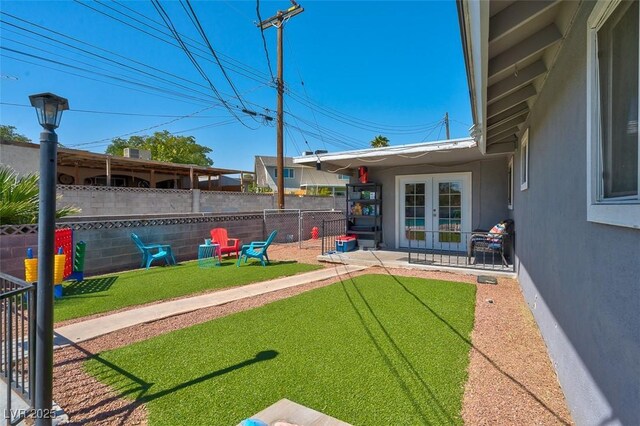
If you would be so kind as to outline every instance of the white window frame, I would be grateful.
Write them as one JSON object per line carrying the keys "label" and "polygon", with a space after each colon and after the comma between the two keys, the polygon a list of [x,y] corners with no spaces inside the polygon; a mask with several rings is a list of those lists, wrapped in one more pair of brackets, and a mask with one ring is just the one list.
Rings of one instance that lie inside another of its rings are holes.
{"label": "white window frame", "polygon": [[[604,199],[603,195],[601,148],[599,83],[597,49],[597,33],[620,4],[622,0],[599,0],[595,6],[588,20],[587,27],[587,155],[587,221],[640,229],[640,192],[633,200],[628,197],[618,199]],[[639,174],[639,186],[640,190],[640,172]],[[639,111],[640,109],[640,95],[639,97]]]}
{"label": "white window frame", "polygon": [[529,172],[529,159],[530,155],[529,142],[529,129],[526,129],[522,137],[520,147],[520,187],[521,191],[528,190]]}
{"label": "white window frame", "polygon": [[345,175],[339,174],[338,177],[339,180],[343,180],[350,181],[351,177],[350,175]]}
{"label": "white window frame", "polygon": [[508,165],[508,192],[507,196],[508,196],[507,200],[508,200],[507,206],[509,210],[513,210],[514,185],[514,158],[515,157],[511,156]]}

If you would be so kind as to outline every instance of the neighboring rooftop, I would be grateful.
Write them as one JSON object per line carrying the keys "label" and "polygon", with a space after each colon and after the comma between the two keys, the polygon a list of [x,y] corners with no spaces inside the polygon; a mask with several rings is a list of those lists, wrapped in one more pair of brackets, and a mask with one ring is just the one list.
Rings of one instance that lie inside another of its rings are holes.
{"label": "neighboring rooftop", "polygon": [[[245,172],[240,170],[218,168],[194,165],[173,163],[117,156],[67,148],[58,147],[58,166],[73,166],[78,165],[87,168],[104,169],[108,160],[112,170],[118,169],[142,171],[150,171],[189,176],[192,173],[199,176],[216,176],[228,174],[237,174]],[[39,144],[18,142],[2,140],[0,144],[5,145],[11,145],[39,150]]]}

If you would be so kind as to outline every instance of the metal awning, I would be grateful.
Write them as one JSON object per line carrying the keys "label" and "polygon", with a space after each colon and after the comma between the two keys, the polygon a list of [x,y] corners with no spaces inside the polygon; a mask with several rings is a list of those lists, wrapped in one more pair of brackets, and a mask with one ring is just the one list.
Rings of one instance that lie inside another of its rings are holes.
{"label": "metal awning", "polygon": [[469,138],[392,146],[380,148],[375,148],[302,156],[293,158],[293,163],[314,166],[320,161],[322,170],[334,173],[349,174],[349,170],[356,169],[361,166],[374,167],[392,167],[418,165],[427,163],[432,164],[442,164],[464,162],[479,160],[483,158],[474,140]]}

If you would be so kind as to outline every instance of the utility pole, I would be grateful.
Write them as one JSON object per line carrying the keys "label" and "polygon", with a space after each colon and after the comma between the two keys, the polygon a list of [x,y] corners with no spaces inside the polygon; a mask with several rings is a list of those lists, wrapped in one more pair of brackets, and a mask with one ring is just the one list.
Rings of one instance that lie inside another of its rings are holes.
{"label": "utility pole", "polygon": [[284,131],[283,126],[283,100],[284,90],[283,67],[283,31],[285,21],[298,14],[304,12],[303,8],[292,0],[293,6],[285,11],[279,11],[273,16],[257,24],[257,26],[263,30],[275,25],[277,29],[277,79],[276,83],[277,93],[277,161],[276,169],[277,177],[278,209],[285,209],[284,186],[284,176],[283,135]]}
{"label": "utility pole", "polygon": [[450,135],[449,120],[448,112],[445,113],[444,123],[445,121],[446,135],[446,139],[448,140],[450,139]]}

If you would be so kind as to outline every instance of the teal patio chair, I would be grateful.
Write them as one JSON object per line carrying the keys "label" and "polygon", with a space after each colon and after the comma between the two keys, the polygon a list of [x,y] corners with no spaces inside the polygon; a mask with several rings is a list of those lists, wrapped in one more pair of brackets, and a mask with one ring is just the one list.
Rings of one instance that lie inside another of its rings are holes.
{"label": "teal patio chair", "polygon": [[268,255],[267,252],[268,248],[275,238],[277,231],[273,230],[266,241],[259,241],[251,242],[250,244],[242,246],[240,255],[237,262],[237,266],[240,266],[241,261],[243,257],[246,264],[249,258],[255,258],[260,260],[262,266],[266,266],[265,263],[265,258],[267,263],[269,263]]}
{"label": "teal patio chair", "polygon": [[153,244],[144,244],[136,234],[132,232],[131,237],[135,244],[142,254],[142,260],[141,267],[145,266],[147,270],[155,259],[164,259],[167,265],[175,264],[176,262],[171,249],[171,245]]}

